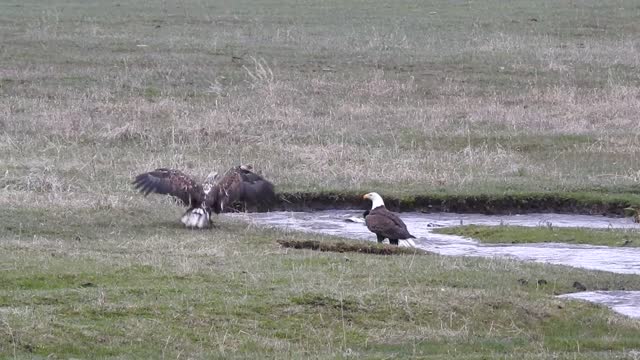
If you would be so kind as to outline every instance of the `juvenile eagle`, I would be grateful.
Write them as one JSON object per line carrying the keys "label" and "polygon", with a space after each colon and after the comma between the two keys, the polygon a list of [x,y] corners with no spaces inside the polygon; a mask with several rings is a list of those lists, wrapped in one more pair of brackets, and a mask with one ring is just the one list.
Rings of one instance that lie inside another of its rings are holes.
{"label": "juvenile eagle", "polygon": [[252,167],[247,165],[241,165],[232,168],[225,172],[221,177],[215,172],[210,173],[202,184],[199,183],[191,177],[178,170],[162,168],[136,176],[133,182],[134,187],[146,196],[150,193],[167,194],[179,199],[188,209],[181,218],[181,222],[188,228],[205,228],[209,226],[212,212],[218,214],[227,210],[236,202],[242,202],[246,204],[269,205],[276,197],[273,184],[252,171]]}
{"label": "juvenile eagle", "polygon": [[397,215],[387,209],[384,204],[382,197],[377,192],[371,192],[363,196],[363,199],[368,199],[372,201],[372,206],[370,211],[365,211],[364,217],[366,225],[369,230],[377,235],[378,242],[382,243],[387,237],[391,245],[398,245],[400,239],[404,240],[416,237],[409,233],[405,224]]}

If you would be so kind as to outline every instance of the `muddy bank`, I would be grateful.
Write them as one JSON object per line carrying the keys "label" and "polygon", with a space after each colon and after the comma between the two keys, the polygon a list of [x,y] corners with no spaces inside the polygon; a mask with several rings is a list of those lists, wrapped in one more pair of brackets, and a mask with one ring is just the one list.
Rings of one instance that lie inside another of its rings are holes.
{"label": "muddy bank", "polygon": [[380,255],[428,255],[430,253],[421,249],[395,246],[362,241],[345,242],[343,241],[328,241],[306,240],[277,240],[277,243],[286,248],[305,249],[327,252],[331,252],[346,253],[350,252]]}
{"label": "muddy bank", "polygon": [[[430,213],[435,212],[476,213],[491,215],[537,213],[555,213],[618,216],[624,216],[624,208],[640,205],[640,196],[633,194],[577,193],[526,193],[495,195],[453,195],[433,194],[400,197],[386,196],[381,193],[389,210],[402,212],[411,211]],[[270,211],[294,211],[343,210],[365,209],[370,206],[369,202],[362,199],[362,193],[335,193],[313,192],[300,192],[296,193],[280,193],[278,202],[270,207]]]}

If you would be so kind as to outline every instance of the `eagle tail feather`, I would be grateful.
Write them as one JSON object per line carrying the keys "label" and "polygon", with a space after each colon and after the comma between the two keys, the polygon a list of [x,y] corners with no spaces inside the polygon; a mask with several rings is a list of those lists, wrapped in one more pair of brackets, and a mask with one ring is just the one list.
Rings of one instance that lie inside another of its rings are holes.
{"label": "eagle tail feather", "polygon": [[408,247],[411,247],[415,248],[417,247],[414,241],[409,238],[410,239],[405,239],[406,245],[407,243]]}

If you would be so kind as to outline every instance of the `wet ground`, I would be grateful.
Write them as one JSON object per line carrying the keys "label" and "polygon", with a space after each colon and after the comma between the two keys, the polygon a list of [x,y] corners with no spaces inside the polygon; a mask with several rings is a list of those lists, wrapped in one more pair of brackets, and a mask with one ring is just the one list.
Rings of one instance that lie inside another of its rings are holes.
{"label": "wet ground", "polygon": [[[407,212],[400,214],[411,233],[416,236],[415,243],[416,247],[444,255],[493,257],[508,257],[525,261],[533,261],[628,274],[640,274],[640,248],[615,248],[603,246],[575,245],[552,243],[528,244],[481,244],[474,240],[454,235],[442,235],[432,233],[433,228],[472,224],[493,226],[504,225],[601,228],[629,228],[640,229],[640,224],[633,223],[630,218],[611,218],[600,216],[552,214],[500,215],[437,213],[428,214]],[[257,225],[271,226],[293,230],[326,234],[359,239],[375,240],[375,235],[368,231],[361,218],[362,211],[335,210],[314,212],[280,212],[240,214],[235,216],[246,217]],[[626,315],[640,318],[640,292],[609,291],[598,291],[563,295],[568,297],[602,303]],[[401,247],[414,245],[401,241]]]}

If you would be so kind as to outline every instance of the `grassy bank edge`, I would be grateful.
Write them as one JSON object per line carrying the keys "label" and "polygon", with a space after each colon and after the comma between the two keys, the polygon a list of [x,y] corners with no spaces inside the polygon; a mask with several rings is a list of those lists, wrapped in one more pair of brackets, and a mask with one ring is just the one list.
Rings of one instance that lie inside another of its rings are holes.
{"label": "grassy bank edge", "polygon": [[551,242],[556,243],[579,244],[598,245],[616,247],[640,247],[640,232],[635,229],[595,229],[573,228],[561,228],[550,226],[529,227],[519,226],[494,226],[467,225],[435,229],[435,233],[451,235],[457,235],[475,239],[483,243],[498,244],[515,244]]}
{"label": "grassy bank edge", "polygon": [[[386,205],[390,210],[397,211],[447,212],[497,214],[549,212],[584,214],[594,214],[612,216],[623,216],[625,207],[640,207],[640,194],[630,193],[574,192],[522,192],[487,194],[448,194],[428,193],[398,196],[386,195],[384,191],[378,191],[384,199]],[[280,200],[271,210],[300,211],[306,211],[336,209],[366,209],[369,203],[361,198],[364,192],[347,191],[343,192],[318,191],[320,192],[290,192],[280,193]]]}

